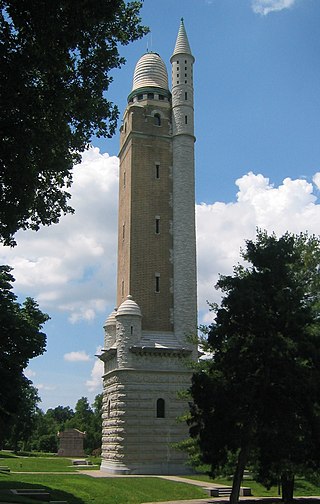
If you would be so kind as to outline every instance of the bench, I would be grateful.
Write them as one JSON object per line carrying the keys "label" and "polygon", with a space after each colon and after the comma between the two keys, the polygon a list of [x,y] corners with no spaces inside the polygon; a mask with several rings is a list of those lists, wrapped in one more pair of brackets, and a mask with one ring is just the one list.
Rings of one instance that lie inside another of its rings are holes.
{"label": "bench", "polygon": [[[210,497],[223,497],[230,496],[232,489],[232,487],[211,487],[205,489],[208,493]],[[251,488],[247,487],[241,487],[240,490],[240,496],[251,496]]]}
{"label": "bench", "polygon": [[87,460],[73,460],[72,463],[74,465],[83,465],[87,466],[88,465],[92,465],[92,462]]}

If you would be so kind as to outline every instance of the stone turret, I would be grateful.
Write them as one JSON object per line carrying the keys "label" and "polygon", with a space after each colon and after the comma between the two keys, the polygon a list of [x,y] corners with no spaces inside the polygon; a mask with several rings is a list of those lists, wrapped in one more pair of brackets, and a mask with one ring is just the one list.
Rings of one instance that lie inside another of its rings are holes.
{"label": "stone turret", "polygon": [[194,122],[193,79],[193,64],[195,60],[191,52],[183,20],[182,18],[173,54],[170,60],[172,65],[172,111],[173,133],[173,249],[174,255],[173,259],[174,269],[174,329],[178,338],[183,341],[190,335],[196,333],[197,319],[196,280],[196,251],[195,228],[195,186],[194,163]]}

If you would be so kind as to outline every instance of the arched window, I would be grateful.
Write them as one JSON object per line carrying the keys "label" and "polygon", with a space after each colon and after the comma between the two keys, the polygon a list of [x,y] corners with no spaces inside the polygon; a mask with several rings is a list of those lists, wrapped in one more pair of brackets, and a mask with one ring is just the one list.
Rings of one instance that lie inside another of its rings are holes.
{"label": "arched window", "polygon": [[161,126],[161,118],[160,113],[159,115],[158,113],[154,115],[154,124],[158,126]]}
{"label": "arched window", "polygon": [[159,398],[158,400],[157,398],[156,413],[157,418],[165,418],[165,400],[161,398]]}

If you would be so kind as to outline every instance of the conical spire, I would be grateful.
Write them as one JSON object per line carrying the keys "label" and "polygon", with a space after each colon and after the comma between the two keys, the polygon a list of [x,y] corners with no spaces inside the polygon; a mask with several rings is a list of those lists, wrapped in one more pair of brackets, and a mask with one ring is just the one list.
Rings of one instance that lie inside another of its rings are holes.
{"label": "conical spire", "polygon": [[173,54],[172,56],[174,56],[178,54],[187,54],[192,55],[185,28],[183,18],[181,18],[180,26],[179,29]]}

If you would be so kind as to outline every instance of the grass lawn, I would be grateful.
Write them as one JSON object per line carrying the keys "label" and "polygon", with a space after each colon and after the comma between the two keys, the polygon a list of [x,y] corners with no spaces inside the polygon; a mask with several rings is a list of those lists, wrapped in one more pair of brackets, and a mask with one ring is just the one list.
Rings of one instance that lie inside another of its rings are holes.
{"label": "grass lawn", "polygon": [[[7,489],[30,488],[43,488],[51,493],[52,500],[64,500],[71,504],[140,504],[144,502],[204,498],[208,495],[200,488],[189,484],[170,481],[154,477],[137,478],[95,478],[79,473],[80,466],[72,466],[72,459],[53,456],[18,456],[8,452],[0,452],[0,466],[7,466],[11,469],[11,473],[0,473],[0,502],[19,502],[25,504],[39,504],[39,501],[35,501],[29,498],[18,497],[6,494]],[[243,485],[251,488],[254,496],[269,497],[278,497],[278,489],[274,487],[268,490],[251,479],[245,479]],[[303,496],[320,495],[319,486],[313,485],[304,479],[296,479],[295,496]],[[213,482],[207,475],[200,474],[187,477],[208,482]],[[231,479],[217,479],[213,481],[228,486],[232,485]],[[100,460],[91,458],[92,462],[99,464]],[[57,472],[64,472],[70,474],[54,474]],[[93,470],[98,466],[91,466]],[[88,470],[90,466],[84,466]]]}
{"label": "grass lawn", "polygon": [[[0,466],[5,466],[9,467],[11,471],[16,472],[73,472],[83,468],[87,470],[90,469],[97,469],[97,466],[72,466],[72,459],[68,458],[54,456],[37,456],[33,457],[19,456],[13,454],[9,452],[0,452]],[[94,460],[90,458],[94,465]]]}
{"label": "grass lawn", "polygon": [[[320,496],[320,489],[319,485],[312,484],[303,478],[295,478],[295,488],[294,495],[295,497],[310,496]],[[255,481],[251,479],[245,479],[242,484],[243,487],[250,487],[252,491],[253,496],[262,497],[278,497],[278,489],[276,486],[268,490],[263,486]],[[218,478],[213,480],[207,475],[201,474],[188,477],[188,478],[205,481],[213,483],[218,483],[225,486],[232,486],[232,480],[228,478],[229,479]]]}
{"label": "grass lawn", "polygon": [[1,495],[1,491],[10,488],[44,488],[52,493],[52,500],[67,500],[69,504],[140,504],[144,502],[201,498],[207,497],[202,489],[183,483],[177,483],[163,479],[150,477],[146,478],[92,478],[89,476],[78,474],[63,475],[49,474],[30,475],[24,474],[2,474],[0,477],[0,502],[7,502],[5,494]]}

